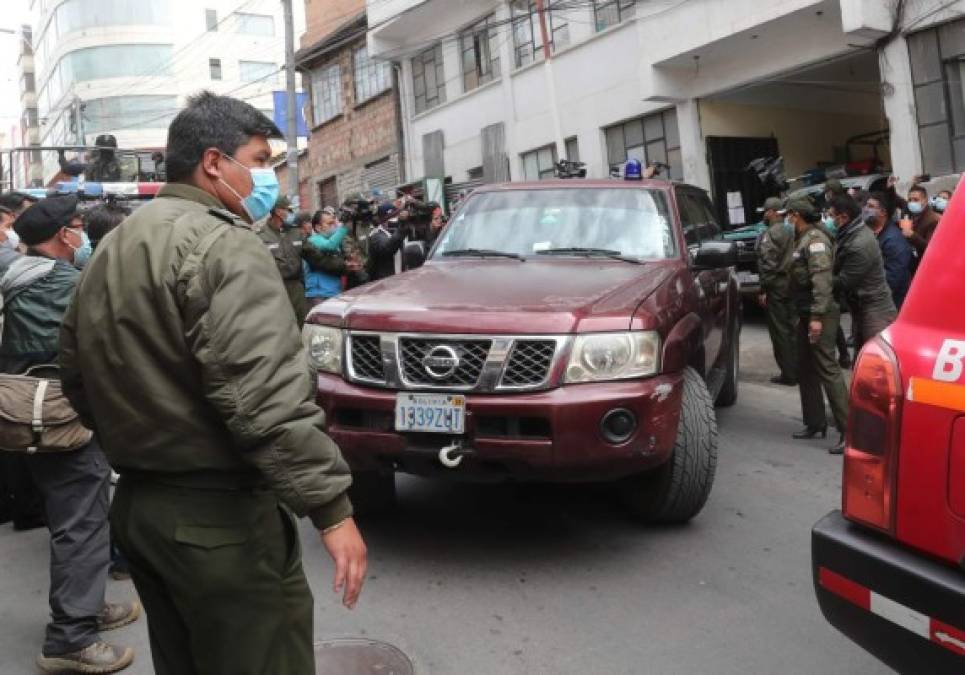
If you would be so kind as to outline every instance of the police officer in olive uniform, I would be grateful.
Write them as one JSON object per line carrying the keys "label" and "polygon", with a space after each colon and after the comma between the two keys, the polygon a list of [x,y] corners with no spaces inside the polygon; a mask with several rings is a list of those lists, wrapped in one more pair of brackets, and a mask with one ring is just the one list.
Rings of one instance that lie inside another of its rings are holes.
{"label": "police officer in olive uniform", "polygon": [[840,366],[835,357],[835,338],[840,319],[840,310],[833,297],[833,251],[831,242],[818,223],[818,215],[808,198],[794,199],[787,206],[786,213],[795,230],[795,241],[788,269],[790,295],[799,315],[798,336],[798,367],[800,392],[805,429],[792,435],[797,439],[809,439],[818,436],[827,438],[827,423],[822,388],[828,400],[839,436],[838,443],[830,449],[834,454],[843,448],[848,412],[848,392]]}
{"label": "police officer in olive uniform", "polygon": [[787,267],[794,244],[794,232],[780,213],[783,204],[781,199],[773,197],[767,199],[762,207],[764,220],[770,227],[762,234],[757,250],[761,291],[760,302],[766,311],[769,332],[775,359],[780,369],[780,375],[771,378],[771,382],[795,387],[798,382],[796,333],[797,313],[788,293]]}
{"label": "police officer in olive uniform", "polygon": [[344,590],[343,604],[354,607],[367,569],[365,546],[354,523],[349,499],[350,471],[333,441],[324,433],[325,417],[316,404],[307,357],[275,261],[249,225],[268,215],[278,196],[278,181],[269,167],[271,150],[267,139],[281,136],[274,124],[255,108],[237,99],[201,92],[173,119],[167,141],[168,184],[102,242],[86,267],[62,326],[60,359],[63,388],[84,421],[98,430],[105,454],[120,476],[111,511],[111,525],[147,614],[156,675],[315,675],[312,597],[302,566],[298,530],[293,515],[310,517],[335,565],[335,590]]}
{"label": "police officer in olive uniform", "polygon": [[302,263],[301,244],[302,239],[300,231],[293,228],[295,221],[295,215],[287,198],[282,196],[277,199],[266,222],[259,235],[267,248],[273,256],[282,279],[297,321],[301,325],[307,313]]}

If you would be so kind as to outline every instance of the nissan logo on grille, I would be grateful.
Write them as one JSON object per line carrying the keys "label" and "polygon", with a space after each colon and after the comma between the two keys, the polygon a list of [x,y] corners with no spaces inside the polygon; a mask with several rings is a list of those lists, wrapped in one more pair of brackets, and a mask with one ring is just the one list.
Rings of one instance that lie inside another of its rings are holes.
{"label": "nissan logo on grille", "polygon": [[460,359],[456,351],[453,347],[446,345],[439,345],[432,348],[421,361],[427,375],[437,380],[442,380],[452,376],[456,371],[460,364]]}

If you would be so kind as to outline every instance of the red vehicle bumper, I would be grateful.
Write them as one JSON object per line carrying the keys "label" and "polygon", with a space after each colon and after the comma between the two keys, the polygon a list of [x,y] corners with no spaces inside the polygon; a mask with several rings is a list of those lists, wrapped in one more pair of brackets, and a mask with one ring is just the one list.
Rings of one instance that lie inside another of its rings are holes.
{"label": "red vehicle bumper", "polygon": [[[438,452],[457,438],[446,434],[400,433],[394,430],[396,392],[354,385],[335,375],[319,374],[317,401],[327,414],[327,430],[355,471],[394,470],[425,475],[448,473],[476,480],[499,479],[590,481],[617,479],[655,467],[670,458],[679,422],[683,377],[679,374],[664,375],[644,380],[574,385],[534,393],[467,395],[466,433],[460,439],[470,451],[457,469],[445,469],[438,460]],[[638,422],[634,433],[622,443],[608,442],[600,425],[605,415],[616,408],[630,411]]]}
{"label": "red vehicle bumper", "polygon": [[847,521],[839,511],[833,511],[817,523],[812,530],[812,566],[816,595],[823,614],[832,625],[872,654],[899,672],[916,673],[965,673],[965,573],[920,554],[890,539]]}

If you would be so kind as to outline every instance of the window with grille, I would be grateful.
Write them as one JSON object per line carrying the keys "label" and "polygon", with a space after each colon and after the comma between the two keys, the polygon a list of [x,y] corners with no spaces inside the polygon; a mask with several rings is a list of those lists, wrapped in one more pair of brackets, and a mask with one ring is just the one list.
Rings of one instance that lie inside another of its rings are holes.
{"label": "window with grille", "polygon": [[367,47],[363,46],[354,50],[353,59],[355,94],[356,105],[364,102],[392,88],[392,79],[391,64],[386,61],[377,61],[370,58],[367,53]]}
{"label": "window with grille", "polygon": [[915,97],[917,123],[924,171],[936,175],[965,171],[965,69],[965,18],[908,36],[908,43]]}
{"label": "window with grille", "polygon": [[496,40],[498,33],[491,25],[494,17],[490,16],[472,26],[461,34],[459,40],[464,91],[468,92],[500,76],[500,60],[498,54],[499,47]]}
{"label": "window with grille", "polygon": [[[535,0],[514,0],[512,7],[512,25],[515,65],[521,67],[543,58],[543,48],[539,17]],[[547,28],[549,32],[550,48],[554,52],[570,43],[569,25],[563,14],[547,9]]]}
{"label": "window with grille", "polygon": [[580,162],[580,155],[579,150],[578,139],[576,136],[565,139],[565,145],[566,159],[571,161]]}
{"label": "window with grille", "polygon": [[594,18],[596,31],[599,32],[616,25],[634,16],[635,10],[636,0],[594,0]]}
{"label": "window with grille", "polygon": [[438,44],[415,56],[412,60],[413,86],[416,114],[420,113],[437,106],[446,101],[446,91],[443,65],[442,46]]}
{"label": "window with grille", "polygon": [[525,153],[521,155],[524,176],[524,180],[531,181],[551,179],[555,177],[555,165],[557,161],[557,151],[554,143]]}
{"label": "window with grille", "polygon": [[222,66],[220,58],[209,58],[209,75],[211,80],[222,80]]}
{"label": "window with grille", "polygon": [[312,72],[311,81],[314,125],[320,125],[336,117],[342,113],[341,88],[341,78],[340,67],[338,63],[324,66]]}
{"label": "window with grille", "polygon": [[629,159],[636,159],[645,165],[659,162],[670,166],[669,176],[678,181],[683,177],[679,135],[676,110],[668,110],[642,117],[608,127],[605,130],[608,163],[612,169],[621,166]]}

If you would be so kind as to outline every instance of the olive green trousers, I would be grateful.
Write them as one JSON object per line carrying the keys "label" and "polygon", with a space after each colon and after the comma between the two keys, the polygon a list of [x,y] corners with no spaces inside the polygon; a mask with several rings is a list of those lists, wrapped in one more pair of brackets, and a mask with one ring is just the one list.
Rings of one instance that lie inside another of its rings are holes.
{"label": "olive green trousers", "polygon": [[146,611],[153,662],[156,675],[314,675],[313,628],[313,599],[301,565],[301,552],[295,520],[270,492],[260,489],[198,489],[127,478],[122,473],[111,508],[111,523],[118,545],[129,561],[132,579]]}
{"label": "olive green trousers", "polygon": [[797,337],[799,386],[804,424],[811,429],[821,429],[827,426],[824,396],[828,399],[836,428],[842,433],[846,430],[848,414],[848,391],[843,373],[836,357],[836,337],[840,320],[840,310],[834,305],[823,318],[823,330],[817,342],[813,344],[808,339],[809,318],[800,317],[797,329]]}

